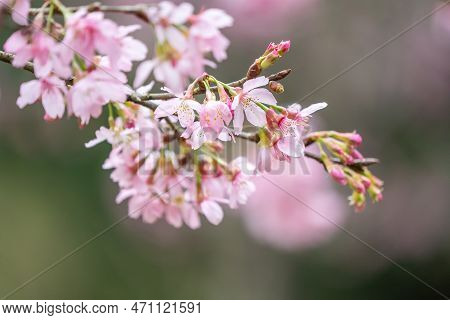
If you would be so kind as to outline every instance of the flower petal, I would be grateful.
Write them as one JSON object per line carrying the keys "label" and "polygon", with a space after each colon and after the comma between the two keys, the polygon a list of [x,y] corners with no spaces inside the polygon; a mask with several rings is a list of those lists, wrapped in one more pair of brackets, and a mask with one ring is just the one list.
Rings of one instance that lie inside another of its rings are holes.
{"label": "flower petal", "polygon": [[269,82],[269,81],[266,77],[262,76],[254,79],[251,79],[245,82],[243,86],[243,90],[244,92],[248,92],[256,88],[267,85]]}
{"label": "flower petal", "polygon": [[266,115],[265,111],[263,110],[255,104],[254,103],[250,103],[244,110],[248,121],[255,126],[259,127],[263,127],[267,122]]}
{"label": "flower petal", "polygon": [[28,15],[30,7],[30,0],[16,0],[14,7],[12,11],[12,18],[17,24],[24,25],[28,25]]}
{"label": "flower petal", "polygon": [[61,92],[58,88],[54,87],[49,90],[44,90],[42,97],[42,103],[47,115],[54,119],[55,118],[61,118],[64,113],[64,98]]}
{"label": "flower petal", "polygon": [[180,228],[182,226],[183,222],[180,208],[173,206],[167,206],[165,214],[166,220],[168,223],[176,228]]}
{"label": "flower petal", "polygon": [[233,125],[236,136],[237,135],[238,135],[242,132],[244,120],[244,115],[243,108],[241,104],[240,104],[235,108],[234,113]]}
{"label": "flower petal", "polygon": [[37,101],[41,94],[41,82],[38,80],[31,80],[31,81],[21,84],[20,89],[20,95],[18,99],[17,100],[17,105],[21,108],[22,108],[27,105],[35,103]]}
{"label": "flower petal", "polygon": [[201,147],[206,140],[207,140],[204,132],[202,128],[201,128],[199,124],[198,127],[192,132],[191,139],[192,145],[192,149],[196,150]]}
{"label": "flower petal", "polygon": [[4,47],[5,51],[12,53],[16,53],[17,52],[27,45],[28,39],[27,41],[27,37],[24,36],[23,30],[18,30],[12,34],[4,44],[3,48]]}
{"label": "flower petal", "polygon": [[247,92],[247,96],[252,98],[254,100],[263,103],[271,105],[276,105],[277,103],[276,99],[275,98],[271,92],[266,89],[262,88],[258,88],[253,90],[248,93]]}
{"label": "flower petal", "polygon": [[191,108],[184,101],[179,105],[178,106],[177,111],[177,115],[181,126],[185,128],[192,125],[194,123],[195,119],[195,114],[193,109]]}
{"label": "flower petal", "polygon": [[171,13],[170,15],[170,19],[169,19],[172,24],[184,24],[193,13],[194,9],[194,7],[189,3],[182,3],[176,7]]}
{"label": "flower petal", "polygon": [[200,216],[199,218],[198,212],[191,206],[187,206],[189,207],[185,207],[182,211],[182,216],[185,223],[188,227],[194,230],[199,228],[201,225]]}
{"label": "flower petal", "polygon": [[181,100],[177,98],[173,98],[163,102],[159,105],[155,111],[155,117],[158,118],[166,117],[174,114],[177,110],[177,108]]}
{"label": "flower petal", "polygon": [[279,140],[277,144],[278,149],[283,153],[291,157],[302,157],[304,154],[304,150],[305,148],[303,143],[301,140],[294,136],[287,136],[289,137],[284,137]]}
{"label": "flower petal", "polygon": [[216,202],[208,200],[206,200],[202,202],[200,206],[203,214],[205,215],[209,222],[215,225],[217,225],[222,221],[223,217],[223,211],[221,207]]}
{"label": "flower petal", "polygon": [[179,51],[182,51],[186,49],[187,45],[187,39],[183,33],[176,28],[174,27],[170,27],[166,29],[166,36],[167,40],[173,48]]}
{"label": "flower petal", "polygon": [[323,103],[320,103],[314,104],[300,111],[300,115],[303,117],[309,116],[309,115],[327,107],[327,103],[321,102]]}
{"label": "flower petal", "polygon": [[156,60],[148,60],[143,62],[137,67],[136,74],[133,85],[135,88],[138,87],[142,86],[142,85],[149,76],[156,64]]}

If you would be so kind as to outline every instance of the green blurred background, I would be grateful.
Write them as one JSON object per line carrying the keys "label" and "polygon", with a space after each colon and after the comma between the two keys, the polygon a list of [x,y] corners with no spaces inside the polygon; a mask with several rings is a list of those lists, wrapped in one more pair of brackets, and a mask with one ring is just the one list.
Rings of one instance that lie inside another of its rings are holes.
{"label": "green blurred background", "polygon": [[[128,219],[11,297],[19,299],[440,299],[437,293],[360,242],[339,230],[329,239],[307,249],[285,252],[257,242],[247,232],[238,214],[229,214],[218,228],[205,223],[200,230],[175,229],[162,222],[151,226]],[[379,157],[383,163],[373,170],[385,181],[385,200],[377,205],[370,205],[364,213],[356,214],[349,208],[344,226],[363,240],[444,294],[450,295],[449,175],[450,39],[450,11],[433,16],[343,76],[308,98],[303,104],[325,101],[331,106],[320,115],[325,127],[343,131],[358,130],[364,137],[363,151],[365,155]],[[126,205],[117,206],[114,202],[117,189],[101,166],[109,151],[106,145],[87,150],[83,146],[106,119],[98,119],[81,131],[74,119],[65,119],[49,124],[43,121],[41,108],[37,105],[20,111],[15,104],[20,83],[32,79],[31,75],[0,63],[0,296],[3,296],[126,214]],[[224,32],[231,40],[228,60],[221,64],[215,73],[222,79],[234,80],[242,77],[247,67],[264,49],[268,42],[292,39],[291,51],[276,68],[292,67],[294,71],[285,83],[286,93],[281,99],[285,103],[296,101],[384,42],[433,10],[441,2],[433,0],[343,0],[339,1],[311,0],[256,1],[245,15],[239,8],[239,2],[217,1],[193,1],[198,9],[203,5],[225,8],[236,18],[235,27]],[[1,24],[0,43],[4,42],[15,26],[7,18]],[[139,37],[151,43],[148,30],[140,30]],[[137,23],[132,17],[118,17],[123,24]],[[348,190],[336,187],[344,198]],[[88,2],[64,1],[68,4],[84,4]]]}

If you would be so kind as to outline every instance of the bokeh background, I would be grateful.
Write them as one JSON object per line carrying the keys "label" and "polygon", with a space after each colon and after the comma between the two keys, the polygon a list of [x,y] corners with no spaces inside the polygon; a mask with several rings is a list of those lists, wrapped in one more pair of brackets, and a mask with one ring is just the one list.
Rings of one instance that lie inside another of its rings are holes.
{"label": "bokeh background", "polygon": [[[175,229],[162,222],[152,226],[128,219],[11,297],[18,299],[326,299],[440,299],[440,295],[363,244],[280,191],[260,181],[260,189],[246,208],[238,212],[229,212],[219,228],[205,223],[201,230]],[[272,179],[303,199],[308,204],[446,295],[450,295],[449,175],[450,41],[450,6],[442,10],[332,83],[310,96],[302,104],[327,101],[330,106],[313,125],[319,129],[331,128],[341,131],[358,130],[364,137],[363,151],[365,155],[379,157],[383,162],[373,171],[385,181],[384,201],[377,205],[369,205],[364,213],[356,214],[346,204],[347,190],[332,183],[313,164],[311,176],[275,175]],[[126,206],[118,206],[113,202],[117,189],[101,166],[109,150],[106,144],[86,151],[84,144],[105,119],[99,119],[81,131],[72,118],[49,124],[43,121],[41,107],[34,106],[22,111],[15,104],[21,82],[31,79],[31,75],[0,63],[0,297],[6,294],[126,214]],[[228,60],[220,65],[215,73],[222,79],[234,80],[242,77],[247,67],[264,49],[268,42],[292,39],[291,52],[274,69],[292,67],[294,71],[285,83],[286,93],[279,99],[284,103],[295,102],[388,39],[423,17],[441,3],[437,0],[278,0],[193,1],[197,8],[214,6],[225,9],[236,18],[234,27],[224,31],[232,42]],[[1,24],[0,43],[16,28],[7,18]],[[122,24],[137,23],[134,18],[119,16]],[[139,36],[151,43],[148,30],[142,30]],[[86,4],[86,1],[64,1],[68,4]]]}

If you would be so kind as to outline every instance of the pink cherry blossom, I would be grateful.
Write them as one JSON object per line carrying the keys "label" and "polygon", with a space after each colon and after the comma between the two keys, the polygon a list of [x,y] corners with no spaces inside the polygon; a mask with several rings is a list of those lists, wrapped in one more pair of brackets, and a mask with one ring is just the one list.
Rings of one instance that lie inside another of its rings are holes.
{"label": "pink cherry blossom", "polygon": [[199,110],[201,105],[196,101],[190,98],[186,97],[176,97],[160,103],[155,111],[155,117],[160,118],[170,116],[176,113],[181,126],[185,128],[193,125],[195,118],[195,111]]}
{"label": "pink cherry blossom", "polygon": [[17,104],[21,109],[27,105],[35,103],[40,98],[47,116],[52,119],[63,117],[65,107],[64,96],[67,92],[64,81],[54,76],[47,77],[36,80],[32,80],[21,85],[20,90],[20,96],[17,100]]}
{"label": "pink cherry blossom", "polygon": [[128,203],[128,211],[130,217],[136,219],[141,217],[143,221],[149,223],[153,223],[162,217],[164,213],[164,205],[160,199],[156,195],[148,194],[139,194],[132,196]]}
{"label": "pink cherry blossom", "polygon": [[227,189],[227,193],[229,197],[229,202],[230,208],[236,209],[239,205],[243,205],[247,203],[249,196],[255,192],[255,184],[250,180],[253,178],[254,166],[248,162],[244,157],[239,157],[231,162],[230,166],[233,170],[232,177],[231,181],[228,182]]}
{"label": "pink cherry blossom", "polygon": [[244,120],[244,115],[250,123],[258,127],[263,127],[266,123],[266,112],[254,102],[266,103],[264,104],[276,105],[277,101],[271,92],[266,89],[260,87],[267,85],[269,81],[266,77],[258,77],[258,78],[249,80],[244,83],[243,88],[234,98],[232,106],[234,113],[234,118],[233,123],[236,134],[238,134],[242,131]]}
{"label": "pink cherry blossom", "polygon": [[188,201],[187,196],[181,187],[176,187],[169,189],[170,197],[169,202],[166,207],[166,221],[170,224],[178,228],[182,226],[183,222],[191,229],[198,229],[201,225],[200,217],[197,211],[192,204]]}
{"label": "pink cherry blossom", "polygon": [[131,33],[142,28],[138,25],[131,25],[129,26],[122,26],[118,27],[117,39],[118,39],[119,46],[117,49],[120,53],[117,59],[117,65],[118,69],[127,72],[131,71],[133,61],[141,61],[146,57],[147,53],[147,47],[140,41],[128,35]]}
{"label": "pink cherry blossom", "polygon": [[340,225],[345,218],[344,202],[333,188],[329,181],[323,174],[321,166],[314,162],[307,160],[306,164],[310,171],[309,175],[299,173],[293,174],[289,171],[291,167],[286,167],[281,173],[273,174],[265,174],[254,179],[256,190],[244,208],[242,216],[249,231],[256,239],[278,249],[291,251],[316,246],[324,242],[339,230],[334,224]]}
{"label": "pink cherry blossom", "polygon": [[98,118],[102,112],[102,107],[110,101],[121,102],[125,101],[130,90],[122,83],[123,79],[120,74],[113,74],[111,70],[106,71],[98,69],[90,73],[85,77],[75,83],[69,91],[68,102],[71,111],[76,116],[80,118],[82,124],[87,124],[91,117]]}
{"label": "pink cherry blossom", "polygon": [[227,58],[226,51],[229,45],[229,40],[223,36],[219,29],[229,27],[233,24],[233,18],[220,9],[207,9],[196,15],[191,17],[192,25],[190,29],[190,36],[195,42],[197,47],[203,52],[212,52],[215,59],[220,62]]}
{"label": "pink cherry blossom", "polygon": [[162,57],[158,56],[153,59],[142,62],[138,67],[136,71],[136,76],[133,85],[135,87],[139,87],[145,82],[152,72],[156,80],[165,84],[165,86],[175,92],[180,92],[184,90],[187,84],[189,78],[195,78],[201,75],[204,71],[204,65],[215,66],[213,63],[205,59],[202,54],[197,52],[196,48],[189,47],[189,48],[182,52],[176,54],[176,57]]}
{"label": "pink cherry blossom", "polygon": [[155,31],[158,42],[163,43],[167,41],[176,49],[179,51],[185,50],[187,43],[187,38],[177,26],[185,24],[193,13],[194,7],[189,3],[182,3],[178,6],[168,1],[164,1],[159,3],[157,7],[153,7],[149,8],[148,13],[149,18],[155,26]]}
{"label": "pink cherry blossom", "polygon": [[223,130],[224,126],[229,124],[232,119],[232,115],[228,105],[223,102],[219,101],[208,101],[207,103],[202,105],[199,109],[199,113],[200,123],[203,128],[210,128],[219,133]]}
{"label": "pink cherry blossom", "polygon": [[71,53],[65,45],[61,44],[57,44],[54,39],[42,31],[35,29],[31,30],[20,30],[13,33],[4,45],[5,50],[15,54],[13,65],[16,67],[23,67],[28,61],[32,60],[34,65],[34,71],[37,77],[46,77],[52,70],[61,77],[66,78],[70,77],[71,73],[69,65],[71,58]]}
{"label": "pink cherry blossom", "polygon": [[[308,119],[311,114],[326,107],[327,103],[314,104],[307,108],[302,110],[300,105],[296,104],[292,105],[282,114],[277,114],[272,108],[266,112],[268,126],[265,132],[265,138],[263,142],[263,147],[258,160],[258,169],[266,169],[270,167],[270,157],[283,161],[289,161],[291,157],[297,158],[303,156],[305,147],[303,141],[303,136]],[[265,149],[270,147],[270,151]]]}
{"label": "pink cherry blossom", "polygon": [[201,211],[205,216],[211,224],[218,225],[223,219],[224,213],[223,215],[223,210],[220,205],[216,202],[212,200],[205,200],[201,202],[200,207]]}
{"label": "pink cherry blossom", "polygon": [[193,6],[187,3],[183,3],[177,6],[170,2],[165,1],[149,9],[148,15],[155,27],[157,41],[156,55],[153,59],[143,62],[137,69],[134,87],[138,87],[142,85],[152,72],[156,80],[162,82],[173,91],[179,92],[184,89],[189,78],[196,78],[204,72],[206,66],[215,67],[215,63],[204,58],[210,52],[218,62],[226,59],[226,52],[229,42],[221,33],[219,29],[230,26],[234,20],[220,9],[209,9],[193,16]]}
{"label": "pink cherry blossom", "polygon": [[319,104],[314,104],[305,109],[301,110],[301,105],[295,104],[288,108],[289,115],[284,117],[278,122],[278,126],[281,131],[282,136],[276,143],[278,149],[289,157],[299,157],[303,156],[304,151],[303,136],[302,132],[305,125],[305,120],[313,113],[328,106],[326,103],[317,103]]}
{"label": "pink cherry blossom", "polygon": [[112,21],[108,19],[104,19],[104,14],[101,12],[96,12],[88,13],[86,8],[80,8],[77,12],[70,16],[66,23],[67,28],[63,42],[84,59],[85,59],[88,65],[92,63],[96,50],[101,54],[109,56],[113,65],[117,62],[121,55],[120,44],[120,40],[117,36],[119,32],[118,26]]}
{"label": "pink cherry blossom", "polygon": [[199,149],[205,142],[209,141],[213,141],[217,139],[220,134],[218,136],[217,132],[210,128],[203,128],[199,121],[195,121],[192,125],[187,127],[185,131],[182,133],[181,137],[189,141],[193,150]]}

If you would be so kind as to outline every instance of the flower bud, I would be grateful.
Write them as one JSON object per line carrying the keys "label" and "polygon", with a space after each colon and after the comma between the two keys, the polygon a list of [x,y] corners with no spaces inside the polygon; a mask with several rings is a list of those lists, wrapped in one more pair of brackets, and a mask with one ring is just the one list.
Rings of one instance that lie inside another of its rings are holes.
{"label": "flower bud", "polygon": [[347,183],[347,178],[344,172],[340,166],[334,165],[333,165],[329,173],[335,181],[342,185],[346,185]]}
{"label": "flower bud", "polygon": [[352,149],[350,153],[351,157],[354,159],[363,159],[363,157],[361,153],[355,149]]}
{"label": "flower bud", "polygon": [[368,190],[368,192],[372,200],[375,202],[381,201],[383,197],[382,193],[382,189],[381,189],[377,187],[372,185]]}
{"label": "flower bud", "polygon": [[359,177],[360,176],[355,176],[350,179],[349,178],[349,182],[352,188],[353,189],[358,192],[360,193],[364,193],[366,189],[365,186],[362,181]]}
{"label": "flower bud", "polygon": [[271,52],[274,50],[276,50],[278,46],[273,42],[271,42],[268,46],[263,55],[261,56],[266,56]]}
{"label": "flower bud", "polygon": [[269,89],[274,92],[278,94],[280,94],[284,92],[284,87],[281,83],[274,81],[270,81],[269,84]]}
{"label": "flower bud", "polygon": [[348,133],[342,134],[342,136],[349,140],[353,145],[358,146],[362,143],[362,139],[361,135],[355,132],[351,133]]}
{"label": "flower bud", "polygon": [[367,191],[370,187],[372,183],[371,183],[370,179],[364,176],[361,176],[361,179],[364,186]]}
{"label": "flower bud", "polygon": [[358,212],[360,212],[364,210],[365,206],[365,195],[356,191],[355,190],[349,198],[350,202],[350,205],[352,205],[355,207],[355,211]]}
{"label": "flower bud", "polygon": [[281,41],[278,45],[277,47],[279,55],[282,56],[289,51],[291,43],[290,44],[290,40],[286,41]]}
{"label": "flower bud", "polygon": [[260,65],[262,70],[266,69],[271,66],[281,57],[278,52],[277,50],[274,50],[268,54],[262,61]]}

